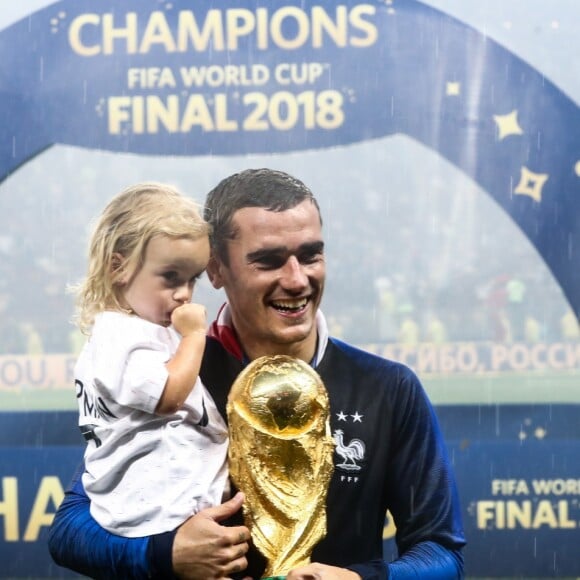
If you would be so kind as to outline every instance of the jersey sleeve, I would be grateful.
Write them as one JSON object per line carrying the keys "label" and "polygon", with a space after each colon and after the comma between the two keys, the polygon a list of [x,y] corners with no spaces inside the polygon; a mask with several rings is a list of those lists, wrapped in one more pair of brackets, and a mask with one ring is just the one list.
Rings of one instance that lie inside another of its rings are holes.
{"label": "jersey sleeve", "polygon": [[84,468],[84,464],[75,475],[70,488],[66,492],[65,497],[57,511],[49,532],[48,547],[53,560],[59,565],[92,578],[139,580],[155,578],[149,562],[149,548],[150,538],[125,538],[112,534],[101,527],[90,515],[90,501],[83,488],[81,477]]}
{"label": "jersey sleeve", "polygon": [[[435,412],[418,378],[409,368],[402,375],[398,405],[393,432],[397,434],[393,449],[389,490],[392,501],[390,509],[397,527],[396,541],[400,558],[389,566],[390,578],[406,578],[410,569],[421,578],[461,578],[463,574],[463,559],[460,552],[465,544],[459,499],[454,475]],[[446,574],[429,576],[428,570],[449,570]]]}
{"label": "jersey sleeve", "polygon": [[463,567],[464,563],[463,554],[458,550],[452,550],[434,542],[423,542],[412,547],[402,557],[388,565],[388,580],[409,580],[419,578],[426,580],[461,580],[464,576]]}

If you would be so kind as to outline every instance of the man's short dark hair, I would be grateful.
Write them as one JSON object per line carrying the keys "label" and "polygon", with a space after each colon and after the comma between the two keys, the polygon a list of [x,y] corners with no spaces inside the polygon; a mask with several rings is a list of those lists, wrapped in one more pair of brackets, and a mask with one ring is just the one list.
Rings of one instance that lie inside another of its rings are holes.
{"label": "man's short dark hair", "polygon": [[310,200],[315,205],[320,216],[320,209],[318,203],[310,189],[300,180],[284,172],[265,168],[259,169],[248,169],[232,175],[224,179],[212,190],[208,193],[205,204],[204,217],[211,225],[210,239],[212,250],[219,259],[227,265],[228,261],[227,243],[236,237],[237,233],[232,223],[232,218],[235,212],[243,208],[250,207],[265,208],[270,211],[280,212],[292,208],[306,200]]}

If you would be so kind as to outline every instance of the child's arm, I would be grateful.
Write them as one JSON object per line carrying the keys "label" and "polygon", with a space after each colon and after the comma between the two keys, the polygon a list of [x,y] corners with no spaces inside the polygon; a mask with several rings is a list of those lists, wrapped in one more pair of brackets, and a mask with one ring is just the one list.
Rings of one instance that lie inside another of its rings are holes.
{"label": "child's arm", "polygon": [[166,365],[168,377],[165,387],[156,408],[156,414],[172,414],[181,407],[192,390],[199,374],[206,336],[206,315],[204,306],[189,303],[174,309],[172,316],[172,322],[175,329],[181,334],[182,338],[176,353]]}

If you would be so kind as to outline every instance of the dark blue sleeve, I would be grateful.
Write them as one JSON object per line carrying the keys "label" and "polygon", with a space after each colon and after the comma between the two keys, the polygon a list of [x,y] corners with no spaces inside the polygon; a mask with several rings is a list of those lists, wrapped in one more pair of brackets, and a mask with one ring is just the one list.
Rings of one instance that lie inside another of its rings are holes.
{"label": "dark blue sleeve", "polygon": [[388,564],[382,560],[377,560],[347,567],[361,576],[362,580],[415,580],[419,577],[423,580],[460,580],[464,578],[463,565],[463,554],[458,550],[450,550],[434,542],[423,542],[412,547],[401,557],[394,562]]}
{"label": "dark blue sleeve", "polygon": [[160,569],[155,570],[150,564],[160,552],[164,552],[164,565],[171,567],[170,560],[172,540],[172,534],[163,534],[149,538],[124,538],[113,534],[102,528],[90,515],[90,501],[82,485],[81,476],[84,469],[84,464],[75,475],[70,488],[65,494],[65,498],[58,509],[50,529],[48,543],[50,554],[57,564],[93,578],[138,580],[173,576],[170,571],[168,576]]}
{"label": "dark blue sleeve", "polygon": [[459,580],[464,578],[463,555],[459,550],[450,550],[434,542],[423,542],[412,547],[401,557],[388,565],[388,580],[404,580],[420,578],[424,580]]}
{"label": "dark blue sleeve", "polygon": [[402,387],[398,405],[397,422],[397,438],[391,463],[393,476],[390,481],[392,503],[389,507],[397,527],[396,541],[400,558],[388,564],[388,578],[458,579],[464,577],[462,549],[465,542],[458,492],[452,467],[434,409],[416,375],[408,370],[407,375],[401,382]]}

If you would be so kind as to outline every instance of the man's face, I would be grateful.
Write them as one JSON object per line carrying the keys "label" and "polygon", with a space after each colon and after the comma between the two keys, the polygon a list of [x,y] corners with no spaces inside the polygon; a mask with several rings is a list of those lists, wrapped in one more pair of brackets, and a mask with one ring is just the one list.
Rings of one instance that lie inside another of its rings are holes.
{"label": "man's face", "polygon": [[214,257],[208,266],[208,273],[215,288],[224,287],[231,308],[234,326],[247,355],[252,359],[265,355],[286,354],[308,361],[314,356],[317,335],[315,318],[322,296],[325,277],[325,263],[320,218],[317,208],[309,199],[292,208],[281,212],[269,211],[263,208],[243,208],[234,214],[233,221],[238,233],[236,239],[228,243],[229,266]]}

